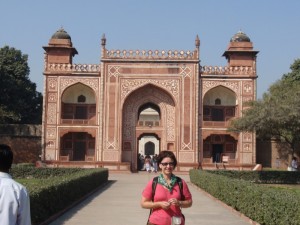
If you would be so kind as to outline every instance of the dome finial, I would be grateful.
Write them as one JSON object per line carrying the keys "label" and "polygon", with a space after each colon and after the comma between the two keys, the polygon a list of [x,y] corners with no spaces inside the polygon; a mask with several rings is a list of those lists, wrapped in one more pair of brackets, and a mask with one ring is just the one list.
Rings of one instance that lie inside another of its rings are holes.
{"label": "dome finial", "polygon": [[105,33],[103,33],[101,40],[101,45],[104,47],[106,44],[106,40]]}
{"label": "dome finial", "polygon": [[251,42],[249,37],[240,29],[230,40],[230,42]]}
{"label": "dome finial", "polygon": [[197,35],[195,41],[196,48],[199,48],[200,44],[200,40],[198,34]]}
{"label": "dome finial", "polygon": [[61,28],[56,31],[52,36],[51,39],[67,39],[71,40],[71,38],[69,34],[64,30],[63,26],[61,26]]}

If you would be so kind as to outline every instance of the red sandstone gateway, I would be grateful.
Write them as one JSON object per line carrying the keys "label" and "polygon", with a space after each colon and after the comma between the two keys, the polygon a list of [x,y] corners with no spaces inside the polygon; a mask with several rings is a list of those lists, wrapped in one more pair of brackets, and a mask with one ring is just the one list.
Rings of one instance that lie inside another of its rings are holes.
{"label": "red sandstone gateway", "polygon": [[178,159],[177,171],[186,171],[196,167],[209,168],[253,168],[256,160],[255,151],[255,133],[231,133],[226,130],[231,119],[241,116],[241,111],[246,107],[245,102],[256,99],[256,56],[258,52],[253,50],[252,42],[244,33],[240,32],[233,36],[224,55],[229,65],[222,67],[200,65],[200,39],[196,37],[194,49],[189,51],[175,50],[106,50],[106,39],[104,35],[101,40],[101,63],[96,65],[86,64],[73,64],[72,59],[78,53],[71,42],[71,38],[64,29],[60,29],[51,38],[48,45],[44,47],[46,52],[44,70],[45,80],[43,128],[43,152],[42,159],[49,165],[57,166],[102,167],[120,171],[138,171],[138,155],[156,155],[162,150],[172,150]]}

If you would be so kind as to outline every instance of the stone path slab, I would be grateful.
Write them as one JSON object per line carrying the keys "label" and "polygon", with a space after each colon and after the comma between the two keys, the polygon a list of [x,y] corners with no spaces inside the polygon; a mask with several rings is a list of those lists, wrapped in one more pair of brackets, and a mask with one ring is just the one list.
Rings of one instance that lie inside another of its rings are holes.
{"label": "stone path slab", "polygon": [[[149,214],[149,210],[143,209],[140,206],[141,193],[147,182],[158,174],[141,172],[133,174],[119,173],[113,173],[109,175],[109,180],[108,184],[68,211],[49,224],[51,225],[137,225],[145,225]],[[247,225],[251,224],[251,221],[235,212],[229,207],[209,196],[190,183],[188,175],[178,175],[181,177],[187,182],[193,197],[193,206],[187,209],[183,209],[186,219],[186,225]]]}

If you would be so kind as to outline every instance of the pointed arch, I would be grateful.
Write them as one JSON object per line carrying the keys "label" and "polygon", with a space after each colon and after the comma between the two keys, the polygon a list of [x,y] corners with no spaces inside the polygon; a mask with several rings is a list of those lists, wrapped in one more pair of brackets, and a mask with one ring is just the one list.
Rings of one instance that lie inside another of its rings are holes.
{"label": "pointed arch", "polygon": [[80,124],[84,123],[85,124],[94,124],[96,120],[96,96],[94,90],[86,85],[79,82],[72,85],[64,90],[61,97],[61,123],[69,123],[76,124],[76,123]]}
{"label": "pointed arch", "polygon": [[237,104],[237,97],[235,92],[228,88],[221,85],[220,85],[211,89],[205,93],[203,100],[203,120],[206,121],[226,121],[236,116]]}
{"label": "pointed arch", "polygon": [[[132,158],[136,158],[131,155],[136,155],[138,151],[138,138],[139,134],[146,133],[152,133],[158,136],[161,141],[162,148],[166,149],[168,141],[175,142],[175,136],[176,138],[175,129],[175,123],[176,119],[175,112],[175,104],[174,100],[170,94],[161,88],[151,84],[148,84],[137,89],[129,95],[127,97],[122,106],[122,147],[122,161],[126,161]],[[139,126],[139,117],[141,112],[147,108],[151,108],[159,115],[159,119],[157,124],[154,123],[150,126],[141,123]],[[130,152],[123,146],[131,146]]]}

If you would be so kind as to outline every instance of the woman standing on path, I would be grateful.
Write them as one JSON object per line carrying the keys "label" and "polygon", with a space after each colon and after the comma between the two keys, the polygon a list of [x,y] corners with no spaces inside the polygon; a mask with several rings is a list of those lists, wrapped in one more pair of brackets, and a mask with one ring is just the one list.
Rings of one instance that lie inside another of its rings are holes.
{"label": "woman standing on path", "polygon": [[[182,222],[177,224],[185,225],[184,217],[181,211],[181,208],[186,208],[191,207],[192,203],[192,197],[187,185],[185,181],[178,177],[173,174],[173,172],[177,164],[176,158],[173,152],[169,151],[162,151],[158,156],[158,165],[161,170],[161,174],[156,178],[148,182],[142,194],[141,204],[142,208],[151,209],[151,213],[148,221],[148,225],[171,225],[173,220],[181,221]],[[153,185],[153,182],[157,182],[157,186]]]}

